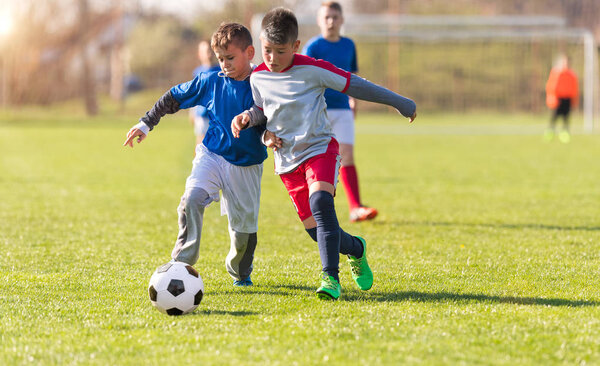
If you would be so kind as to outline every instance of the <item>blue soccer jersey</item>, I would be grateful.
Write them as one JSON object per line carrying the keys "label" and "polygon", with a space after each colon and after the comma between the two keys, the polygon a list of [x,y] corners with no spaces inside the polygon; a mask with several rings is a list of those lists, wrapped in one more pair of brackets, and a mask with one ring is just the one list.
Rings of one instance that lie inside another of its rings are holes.
{"label": "blue soccer jersey", "polygon": [[[220,67],[219,65],[215,65],[211,66],[200,65],[193,70],[193,76],[195,77],[204,72],[220,71]],[[201,106],[197,106],[195,112],[196,110],[195,115],[201,117],[208,118],[207,115],[207,111],[205,107]]]}
{"label": "blue soccer jersey", "polygon": [[218,71],[201,73],[192,80],[170,88],[171,95],[180,105],[181,110],[197,106],[202,106],[206,108],[209,121],[209,127],[204,138],[203,143],[208,150],[222,156],[230,163],[240,166],[248,166],[262,163],[267,157],[266,147],[261,143],[260,138],[265,127],[254,127],[241,131],[239,138],[234,138],[230,129],[232,118],[253,106],[253,99],[249,80],[237,81],[228,77],[220,76]]}
{"label": "blue soccer jersey", "polygon": [[[328,41],[321,35],[314,37],[308,41],[303,51],[304,54],[313,58],[325,60],[342,69],[354,73],[358,71],[357,64],[357,57],[355,45],[353,41],[346,37],[341,37],[339,41],[335,42]],[[331,89],[327,89],[324,94],[328,109],[350,109],[347,95]]]}

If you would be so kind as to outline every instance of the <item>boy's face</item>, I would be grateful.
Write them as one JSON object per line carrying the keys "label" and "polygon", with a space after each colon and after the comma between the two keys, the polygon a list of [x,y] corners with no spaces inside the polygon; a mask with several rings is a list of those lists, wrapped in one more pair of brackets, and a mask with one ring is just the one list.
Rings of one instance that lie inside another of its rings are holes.
{"label": "boy's face", "polygon": [[254,47],[250,45],[244,50],[233,44],[229,44],[226,49],[217,46],[214,51],[220,67],[223,72],[226,76],[239,81],[244,79],[251,73],[251,67],[250,63],[254,56],[255,51]]}
{"label": "boy's face", "polygon": [[337,10],[333,9],[329,7],[321,7],[318,12],[317,18],[317,22],[322,34],[325,38],[338,38],[340,35],[340,29],[343,24],[344,20],[342,14]]}
{"label": "boy's face", "polygon": [[262,57],[269,70],[273,72],[280,72],[289,67],[292,63],[294,55],[298,50],[300,43],[300,39],[292,43],[280,44],[275,44],[270,42],[261,36]]}

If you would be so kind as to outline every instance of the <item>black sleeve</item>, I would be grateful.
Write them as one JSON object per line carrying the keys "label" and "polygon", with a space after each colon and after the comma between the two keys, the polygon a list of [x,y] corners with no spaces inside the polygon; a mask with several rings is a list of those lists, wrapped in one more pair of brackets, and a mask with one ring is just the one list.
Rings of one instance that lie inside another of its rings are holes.
{"label": "black sleeve", "polygon": [[167,114],[172,114],[176,112],[180,109],[180,104],[172,95],[169,89],[155,104],[140,120],[142,122],[149,126],[151,131],[159,122],[162,117]]}

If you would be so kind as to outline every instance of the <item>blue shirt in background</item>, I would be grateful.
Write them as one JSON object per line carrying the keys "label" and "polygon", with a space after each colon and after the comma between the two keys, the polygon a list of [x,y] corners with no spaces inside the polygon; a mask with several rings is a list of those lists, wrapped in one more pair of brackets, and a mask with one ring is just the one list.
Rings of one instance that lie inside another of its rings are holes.
{"label": "blue shirt in background", "polygon": [[[194,77],[199,75],[200,73],[205,72],[220,71],[220,67],[217,63],[217,65],[209,66],[201,65],[197,67],[193,70],[193,75]],[[207,118],[206,110],[207,109],[202,106],[197,106],[195,110],[195,115],[200,117]]]}
{"label": "blue shirt in background", "polygon": [[249,81],[249,78],[243,81],[237,81],[231,78],[219,75],[220,71],[205,72],[201,73],[192,80],[170,88],[171,95],[180,103],[180,108],[184,109],[199,106],[205,107],[209,125],[203,143],[208,150],[222,156],[230,163],[240,166],[248,166],[262,163],[267,157],[266,147],[261,143],[260,138],[265,129],[262,125],[241,130],[239,138],[234,138],[231,131],[231,122],[233,117],[252,107],[254,103]]}
{"label": "blue shirt in background", "polygon": [[[357,57],[355,45],[353,41],[346,37],[341,37],[339,41],[335,42],[328,41],[321,35],[313,37],[309,40],[303,50],[304,54],[313,58],[325,60],[342,69],[354,73],[358,71],[357,64]],[[342,93],[331,89],[327,89],[324,94],[328,109],[350,109],[348,100],[348,96]]]}

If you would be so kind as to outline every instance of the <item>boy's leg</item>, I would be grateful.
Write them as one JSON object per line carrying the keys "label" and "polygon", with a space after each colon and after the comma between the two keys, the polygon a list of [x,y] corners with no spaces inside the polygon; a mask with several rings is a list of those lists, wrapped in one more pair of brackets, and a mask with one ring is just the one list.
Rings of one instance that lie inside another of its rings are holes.
{"label": "boy's leg", "polygon": [[350,218],[353,222],[373,219],[377,214],[377,210],[373,208],[363,206],[361,202],[358,176],[356,167],[354,163],[353,149],[355,140],[354,123],[354,117],[353,112],[349,109],[328,109],[328,113],[331,123],[332,129],[340,145],[339,150],[341,157],[341,167],[339,171],[339,176],[344,188],[348,202],[350,211]]}
{"label": "boy's leg", "polygon": [[180,203],[178,210],[179,232],[171,256],[174,260],[184,262],[193,265],[198,261],[203,219],[204,209],[211,203],[219,200],[219,194],[218,187],[213,183],[215,179],[216,164],[210,153],[200,144],[196,149],[196,155],[194,159],[192,171],[186,182],[186,189]]}
{"label": "boy's leg", "polygon": [[[209,119],[201,116],[195,115],[194,118],[194,132],[197,138],[197,143],[202,143],[202,141],[207,131],[209,124]],[[196,111],[194,108],[194,113],[196,113]]]}
{"label": "boy's leg", "polygon": [[230,250],[226,258],[226,268],[231,277],[240,285],[251,285],[250,275],[253,269],[253,259],[257,241],[257,233],[243,233],[237,232],[229,228],[231,243]]}
{"label": "boy's leg", "polygon": [[226,267],[229,274],[234,280],[234,284],[243,286],[252,285],[250,275],[253,269],[253,260],[257,242],[258,216],[261,188],[260,186],[263,168],[262,164],[245,167],[233,165],[223,160],[222,178],[222,185],[223,199],[221,207],[222,214],[227,214],[229,223],[229,231],[231,240],[229,253],[226,258]]}
{"label": "boy's leg", "polygon": [[174,247],[171,256],[174,260],[184,262],[193,265],[198,261],[204,209],[211,201],[208,193],[203,188],[190,188],[185,191],[178,208],[179,233]]}
{"label": "boy's leg", "polygon": [[559,139],[562,143],[566,143],[570,142],[569,123],[569,117],[571,106],[571,98],[561,98],[558,110],[559,115],[563,118],[563,128],[558,135]]}
{"label": "boy's leg", "polygon": [[311,209],[317,225],[317,239],[323,272],[332,277],[339,282],[339,264],[340,242],[340,229],[335,210],[333,195],[325,191],[317,191],[310,196],[309,201]]}
{"label": "boy's leg", "polygon": [[[348,255],[352,256],[356,258],[361,258],[363,254],[364,248],[360,239],[347,233],[340,227],[340,254]],[[317,231],[317,227],[304,228],[309,235],[313,241],[318,242]]]}

